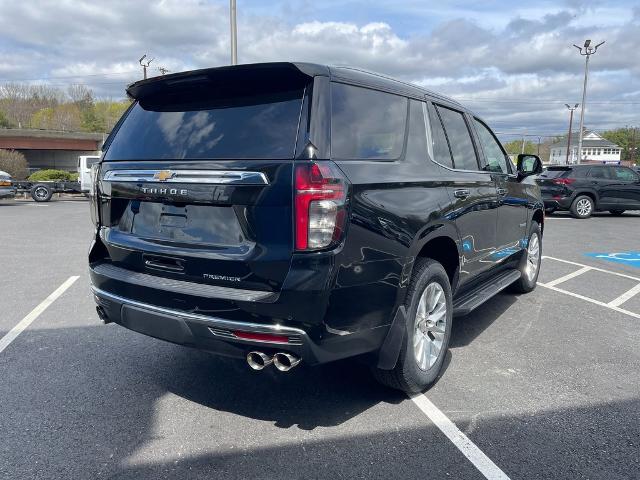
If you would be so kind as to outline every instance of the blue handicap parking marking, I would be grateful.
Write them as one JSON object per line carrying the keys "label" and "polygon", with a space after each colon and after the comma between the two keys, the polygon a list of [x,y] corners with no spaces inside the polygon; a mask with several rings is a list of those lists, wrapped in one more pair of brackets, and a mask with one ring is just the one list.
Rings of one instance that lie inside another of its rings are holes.
{"label": "blue handicap parking marking", "polygon": [[640,251],[631,251],[627,252],[614,252],[592,253],[587,253],[584,255],[591,257],[609,261],[615,262],[640,268]]}

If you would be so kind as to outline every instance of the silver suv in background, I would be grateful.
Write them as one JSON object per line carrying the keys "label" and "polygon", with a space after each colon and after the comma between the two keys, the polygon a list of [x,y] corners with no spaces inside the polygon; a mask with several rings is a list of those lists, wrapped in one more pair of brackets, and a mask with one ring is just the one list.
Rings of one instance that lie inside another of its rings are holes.
{"label": "silver suv in background", "polygon": [[12,177],[6,172],[0,170],[0,199],[4,199],[8,198],[11,199],[15,197],[16,193],[16,188],[13,184]]}

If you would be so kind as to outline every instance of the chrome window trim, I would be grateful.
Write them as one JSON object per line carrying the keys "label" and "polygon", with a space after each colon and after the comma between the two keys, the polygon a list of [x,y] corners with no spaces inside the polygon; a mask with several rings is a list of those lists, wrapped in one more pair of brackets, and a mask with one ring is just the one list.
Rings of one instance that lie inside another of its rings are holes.
{"label": "chrome window trim", "polygon": [[[428,144],[428,151],[430,158],[432,162],[447,170],[454,172],[469,173],[484,174],[489,175],[497,173],[483,170],[470,170],[453,168],[442,164],[435,160],[433,156],[433,152],[432,137],[431,129],[430,120],[428,116],[428,107],[427,102],[430,102],[434,105],[438,105],[433,102],[427,97],[426,101],[423,101],[423,114],[425,117],[425,122],[428,126],[428,132],[427,136],[430,141]],[[456,111],[455,109],[446,106],[444,107]],[[466,112],[457,112],[463,114],[464,117]],[[469,131],[470,136],[473,134]],[[466,127],[469,127],[468,122]],[[473,137],[471,137],[473,143]],[[474,147],[475,149],[475,142]],[[466,117],[465,120],[466,123]],[[477,150],[476,153],[477,156]]]}
{"label": "chrome window trim", "polygon": [[307,335],[305,331],[297,328],[278,325],[259,324],[248,322],[243,322],[223,319],[219,318],[160,307],[140,302],[116,295],[97,288],[92,285],[91,290],[99,304],[99,299],[104,299],[139,308],[163,314],[177,317],[181,319],[192,320],[205,323],[210,326],[217,326],[232,330],[253,331],[261,333],[273,333],[299,335],[306,339]]}
{"label": "chrome window trim", "polygon": [[[230,184],[253,185],[268,185],[269,181],[265,174],[261,172],[230,170],[184,170],[162,169],[156,169],[152,170],[108,170],[101,180],[107,182],[148,183],[157,183],[164,184],[168,183],[207,184]],[[163,180],[154,177],[161,172],[166,172],[167,178]]]}

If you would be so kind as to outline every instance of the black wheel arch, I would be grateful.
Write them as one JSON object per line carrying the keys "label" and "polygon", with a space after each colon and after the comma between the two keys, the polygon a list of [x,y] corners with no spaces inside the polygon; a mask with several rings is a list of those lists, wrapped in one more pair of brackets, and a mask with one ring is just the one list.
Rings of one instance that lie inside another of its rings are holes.
{"label": "black wheel arch", "polygon": [[575,191],[572,196],[571,201],[572,205],[576,198],[583,196],[588,196],[593,200],[594,204],[594,209],[599,209],[599,195],[595,190],[591,189],[581,189]]}

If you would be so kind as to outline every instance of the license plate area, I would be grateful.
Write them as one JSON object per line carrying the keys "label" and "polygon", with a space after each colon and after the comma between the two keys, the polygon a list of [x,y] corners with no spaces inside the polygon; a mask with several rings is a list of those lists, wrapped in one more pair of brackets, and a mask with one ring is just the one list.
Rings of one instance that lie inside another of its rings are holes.
{"label": "license plate area", "polygon": [[237,246],[245,243],[245,235],[233,207],[226,206],[176,204],[135,200],[131,200],[122,215],[117,228],[123,233],[129,233],[141,238],[185,244],[193,244],[219,246]]}

